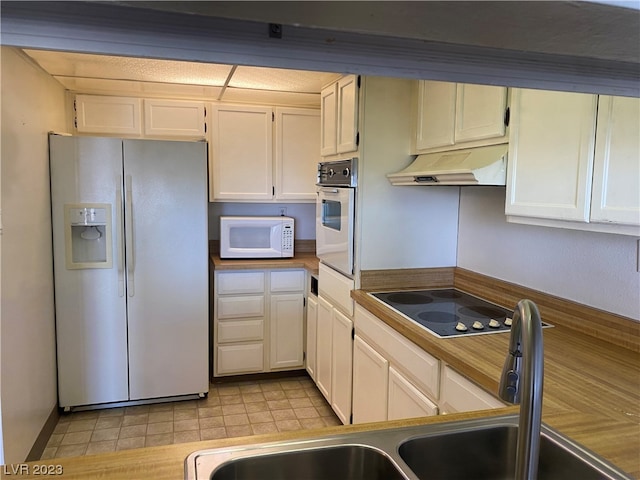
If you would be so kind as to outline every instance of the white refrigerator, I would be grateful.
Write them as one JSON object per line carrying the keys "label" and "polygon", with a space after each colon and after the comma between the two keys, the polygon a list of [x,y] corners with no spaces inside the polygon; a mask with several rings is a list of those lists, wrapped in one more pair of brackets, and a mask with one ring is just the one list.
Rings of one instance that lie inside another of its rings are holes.
{"label": "white refrigerator", "polygon": [[50,156],[59,405],[65,408],[145,400],[205,393],[208,389],[208,283],[207,162],[206,143],[67,136],[50,134]]}

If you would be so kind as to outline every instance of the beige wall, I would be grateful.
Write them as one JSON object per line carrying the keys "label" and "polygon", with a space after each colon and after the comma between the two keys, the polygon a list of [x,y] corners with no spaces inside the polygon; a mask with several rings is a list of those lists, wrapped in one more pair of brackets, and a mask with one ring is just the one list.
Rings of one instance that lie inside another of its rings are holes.
{"label": "beige wall", "polygon": [[0,384],[2,429],[5,463],[23,462],[57,401],[51,233],[47,134],[49,130],[65,131],[65,115],[64,90],[54,79],[31,64],[17,50],[1,47],[1,170],[2,240],[0,245],[2,293],[0,307]]}

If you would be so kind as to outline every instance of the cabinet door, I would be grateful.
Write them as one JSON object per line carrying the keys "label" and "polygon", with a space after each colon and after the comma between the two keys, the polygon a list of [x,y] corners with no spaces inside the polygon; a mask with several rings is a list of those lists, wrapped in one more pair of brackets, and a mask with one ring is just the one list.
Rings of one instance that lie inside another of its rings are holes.
{"label": "cabinet door", "polygon": [[214,188],[209,200],[271,200],[273,191],[272,156],[272,109],[264,107],[242,106],[214,106],[212,110],[212,129],[210,165],[210,184]]}
{"label": "cabinet door", "polygon": [[595,131],[596,95],[523,89],[514,91],[512,97],[512,121],[510,129],[506,209],[508,215],[588,222],[589,214]]}
{"label": "cabinet door", "polygon": [[441,413],[465,412],[470,411],[500,408],[506,405],[495,397],[462,376],[448,366],[444,366],[442,373],[442,391],[440,401]]}
{"label": "cabinet door", "polygon": [[353,424],[387,420],[388,384],[389,378],[389,364],[387,360],[357,335],[354,340],[353,367]]}
{"label": "cabinet door", "polygon": [[400,373],[390,366],[389,371],[388,420],[391,420],[438,415],[438,407],[413,385]]}
{"label": "cabinet door", "polygon": [[270,369],[302,367],[303,363],[303,320],[304,310],[302,293],[296,294],[285,294],[271,295],[269,349],[270,347]]}
{"label": "cabinet door", "polygon": [[358,147],[358,96],[359,92],[358,85],[358,76],[354,75],[349,75],[339,80],[337,84],[338,106],[338,111],[337,116],[338,120],[337,131],[337,153],[343,153],[356,151]]}
{"label": "cabinet door", "polygon": [[334,309],[333,314],[332,345],[332,399],[331,404],[333,409],[344,424],[349,424],[351,415],[352,391],[352,373],[353,339],[352,335],[353,329],[353,321],[340,312]]}
{"label": "cabinet door", "polygon": [[331,304],[319,296],[318,301],[317,334],[316,365],[316,383],[319,389],[329,403],[331,402],[332,370],[331,372],[332,357],[331,359],[332,343],[333,309]]}
{"label": "cabinet door", "polygon": [[321,95],[321,140],[320,151],[322,156],[337,154],[337,115],[338,111],[337,98],[337,84],[334,84],[322,90]]}
{"label": "cabinet door", "polygon": [[319,154],[321,129],[320,124],[320,112],[316,110],[306,109],[276,108],[275,136],[275,148],[276,200],[291,201],[303,200],[316,201],[316,187],[317,165],[321,158]]}
{"label": "cabinet door", "polygon": [[308,299],[306,317],[307,321],[306,328],[306,369],[312,379],[316,382],[316,356],[317,334],[317,326],[318,304],[317,297],[309,296]]}
{"label": "cabinet door", "polygon": [[113,134],[141,136],[141,100],[133,97],[120,97],[85,95],[77,95],[75,100],[76,118],[76,128],[79,133]]}
{"label": "cabinet door", "polygon": [[174,136],[194,138],[205,138],[205,110],[203,102],[187,101],[144,99],[145,114],[144,127],[145,135],[154,136]]}
{"label": "cabinet door", "polygon": [[418,107],[416,129],[416,150],[421,150],[454,145],[455,114],[456,110],[456,84],[448,82],[426,81],[419,81],[418,86]]}
{"label": "cabinet door", "polygon": [[505,136],[505,125],[504,120],[508,90],[504,87],[466,84],[457,84],[455,135],[455,143]]}
{"label": "cabinet door", "polygon": [[631,225],[640,225],[640,99],[608,96],[599,96],[591,210],[591,222],[608,222]]}

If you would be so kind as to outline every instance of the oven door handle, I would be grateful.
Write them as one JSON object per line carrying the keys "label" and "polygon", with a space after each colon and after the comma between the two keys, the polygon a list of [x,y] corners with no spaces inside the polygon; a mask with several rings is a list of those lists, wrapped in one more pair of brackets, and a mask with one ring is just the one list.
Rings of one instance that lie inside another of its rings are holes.
{"label": "oven door handle", "polygon": [[321,187],[320,192],[330,194],[339,194],[339,189],[335,188],[331,189],[332,188],[322,188]]}

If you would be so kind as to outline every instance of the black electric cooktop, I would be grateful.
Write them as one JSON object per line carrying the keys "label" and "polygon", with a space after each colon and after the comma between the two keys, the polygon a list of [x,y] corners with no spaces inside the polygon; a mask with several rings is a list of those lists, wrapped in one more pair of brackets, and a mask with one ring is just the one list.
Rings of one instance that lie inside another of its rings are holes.
{"label": "black electric cooktop", "polygon": [[510,323],[513,312],[479,298],[454,289],[438,289],[369,293],[375,298],[417,323],[436,336],[443,337],[465,336],[510,331]]}

